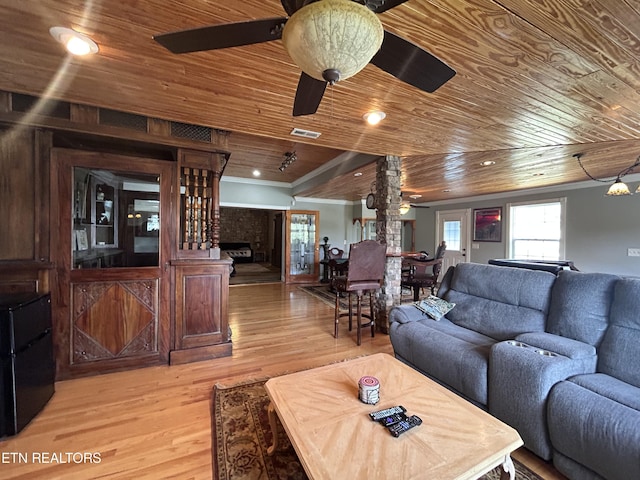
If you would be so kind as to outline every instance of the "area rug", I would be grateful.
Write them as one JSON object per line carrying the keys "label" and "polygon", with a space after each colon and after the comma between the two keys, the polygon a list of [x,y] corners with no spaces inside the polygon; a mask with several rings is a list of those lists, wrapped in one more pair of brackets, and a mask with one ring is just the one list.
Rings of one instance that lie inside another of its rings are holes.
{"label": "area rug", "polygon": [[[323,285],[299,286],[299,288],[306,293],[317,298],[333,308],[335,305],[335,294],[329,290],[329,286],[327,284]],[[403,289],[401,303],[411,303],[413,300],[413,293],[409,290]],[[340,308],[344,310],[348,308],[348,303],[346,298],[341,298],[340,303]],[[430,294],[430,290],[426,291]]]}
{"label": "area rug", "polygon": [[[330,288],[328,284],[323,285],[307,285],[299,287],[302,291],[320,300],[324,303],[335,309],[335,294],[328,289]],[[347,298],[340,298],[340,309],[347,309],[348,307]]]}
{"label": "area rug", "polygon": [[265,273],[270,272],[269,268],[259,263],[236,263],[235,266],[236,271],[240,274],[257,273]]}
{"label": "area rug", "polygon": [[[277,425],[279,441],[278,448],[273,456],[266,454],[272,440],[272,433],[269,423],[267,409],[269,402],[268,396],[263,386],[266,380],[260,380],[229,387],[215,386],[213,394],[213,478],[221,480],[303,480],[307,477],[283,428],[278,421]],[[515,460],[516,480],[544,480]],[[496,469],[480,478],[482,480],[499,480],[500,470]]]}

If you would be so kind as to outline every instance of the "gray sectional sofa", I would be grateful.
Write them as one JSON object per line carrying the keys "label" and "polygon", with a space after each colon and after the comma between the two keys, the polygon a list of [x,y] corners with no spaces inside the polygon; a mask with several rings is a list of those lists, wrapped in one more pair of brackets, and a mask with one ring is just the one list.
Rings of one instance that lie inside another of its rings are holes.
{"label": "gray sectional sofa", "polygon": [[468,263],[451,267],[444,277],[437,296],[457,305],[437,322],[410,303],[396,307],[390,311],[390,338],[397,358],[479,406],[518,430],[527,448],[546,460],[552,460],[557,469],[571,479],[640,479],[640,279],[624,279],[614,275],[563,270],[556,275],[545,271]]}

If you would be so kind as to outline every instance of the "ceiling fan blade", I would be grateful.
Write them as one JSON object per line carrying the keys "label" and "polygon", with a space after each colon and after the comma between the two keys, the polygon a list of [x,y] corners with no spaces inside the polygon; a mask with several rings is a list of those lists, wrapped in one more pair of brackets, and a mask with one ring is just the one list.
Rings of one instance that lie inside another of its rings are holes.
{"label": "ceiling fan blade", "polygon": [[383,43],[381,48],[372,59],[371,63],[401,80],[424,91],[432,93],[454,76],[456,72],[443,62],[421,48],[396,35],[385,30]]}
{"label": "ceiling fan blade", "polygon": [[298,85],[294,102],[293,112],[293,116],[309,115],[316,113],[324,94],[326,88],[327,82],[320,81],[302,72],[300,78]]}
{"label": "ceiling fan blade", "polygon": [[371,9],[376,13],[381,13],[391,9],[401,4],[406,2],[408,0],[384,0],[382,1],[378,0],[374,0],[368,3],[375,4],[375,8]]}
{"label": "ceiling fan blade", "polygon": [[280,39],[282,35],[282,27],[287,21],[286,16],[266,19],[209,26],[157,35],[152,38],[172,52],[177,54],[233,47],[266,42]]}
{"label": "ceiling fan blade", "polygon": [[430,208],[430,206],[426,205],[422,205],[418,204],[410,203],[410,207],[415,208]]}

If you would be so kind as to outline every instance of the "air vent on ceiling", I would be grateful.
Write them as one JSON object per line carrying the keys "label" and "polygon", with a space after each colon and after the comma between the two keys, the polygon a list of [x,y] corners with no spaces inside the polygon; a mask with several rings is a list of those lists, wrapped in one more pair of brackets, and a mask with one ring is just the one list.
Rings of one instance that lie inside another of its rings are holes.
{"label": "air vent on ceiling", "polygon": [[171,136],[176,137],[207,142],[212,142],[212,128],[201,126],[171,121]]}
{"label": "air vent on ceiling", "polygon": [[294,128],[291,132],[290,134],[296,136],[304,137],[306,138],[317,139],[321,134],[322,133],[302,129],[298,128]]}
{"label": "air vent on ceiling", "polygon": [[70,103],[49,99],[41,99],[37,97],[23,94],[13,93],[11,95],[11,109],[15,112],[27,112],[32,111],[37,114],[45,116],[66,119],[70,118]]}
{"label": "air vent on ceiling", "polygon": [[147,131],[147,117],[139,115],[109,109],[101,108],[99,110],[99,124],[127,128],[145,132]]}

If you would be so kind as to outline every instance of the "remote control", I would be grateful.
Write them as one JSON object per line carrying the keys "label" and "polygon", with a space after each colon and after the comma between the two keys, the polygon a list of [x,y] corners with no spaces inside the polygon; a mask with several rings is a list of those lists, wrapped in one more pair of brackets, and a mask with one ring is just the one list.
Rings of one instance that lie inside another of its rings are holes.
{"label": "remote control", "polygon": [[405,413],[396,413],[382,418],[378,420],[378,422],[387,427],[393,425],[402,421],[407,421],[408,419]]}
{"label": "remote control", "polygon": [[394,437],[398,437],[401,434],[422,423],[422,421],[417,415],[413,415],[406,420],[387,427],[390,432]]}
{"label": "remote control", "polygon": [[396,406],[390,408],[378,411],[372,412],[369,415],[372,420],[377,421],[394,414],[402,414],[406,412],[406,409],[402,406]]}

